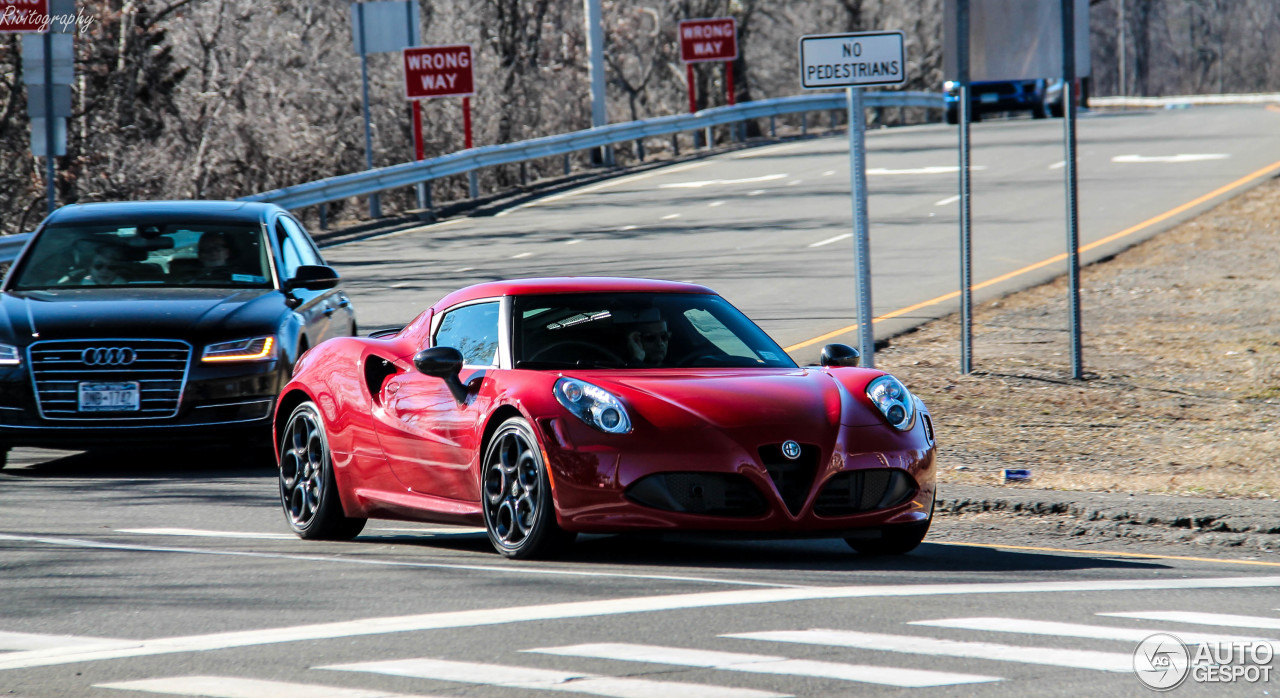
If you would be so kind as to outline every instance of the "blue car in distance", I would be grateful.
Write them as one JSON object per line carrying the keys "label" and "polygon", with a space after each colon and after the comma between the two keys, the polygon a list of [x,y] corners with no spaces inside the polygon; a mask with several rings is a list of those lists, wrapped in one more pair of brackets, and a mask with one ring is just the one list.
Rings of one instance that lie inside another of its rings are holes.
{"label": "blue car in distance", "polygon": [[[980,121],[983,114],[1001,112],[1030,111],[1033,117],[1038,119],[1050,116],[1061,116],[1061,99],[1059,91],[1057,110],[1053,108],[1049,92],[1051,80],[1046,79],[970,82],[970,121]],[[946,80],[943,85],[944,91],[945,119],[948,124],[957,124],[959,120],[959,99],[960,83]]]}

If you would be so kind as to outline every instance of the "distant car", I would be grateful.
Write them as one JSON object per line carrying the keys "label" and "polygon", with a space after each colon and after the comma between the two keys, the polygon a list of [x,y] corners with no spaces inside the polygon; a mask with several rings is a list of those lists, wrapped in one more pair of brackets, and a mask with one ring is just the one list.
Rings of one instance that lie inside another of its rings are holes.
{"label": "distant car", "polygon": [[370,517],[484,526],[496,551],[512,559],[550,555],[580,532],[713,531],[759,537],[836,537],[865,553],[902,554],[919,545],[930,525],[935,491],[935,446],[932,420],[924,405],[892,375],[857,366],[857,352],[845,345],[827,345],[821,366],[801,367],[741,312],[706,287],[687,283],[617,278],[553,278],[488,282],[451,293],[400,330],[379,337],[331,339],[303,356],[275,411],[281,499],[288,525],[303,539],[355,538]]}
{"label": "distant car", "polygon": [[281,208],[268,204],[207,201],[99,203],[61,207],[44,220],[13,264],[0,289],[0,455],[15,446],[70,448],[118,447],[172,440],[270,445],[274,402],[302,351],[329,338],[355,333],[356,319],[349,300],[301,224]]}
{"label": "distant car", "polygon": [[[1001,112],[1028,111],[1037,119],[1044,118],[1050,115],[1050,104],[1046,94],[1050,81],[1043,79],[975,82],[970,84],[971,121],[980,121],[984,114]],[[947,80],[944,84],[944,100],[945,116],[947,124],[957,124],[959,120],[959,83]],[[1060,100],[1058,110],[1053,116],[1061,116]]]}

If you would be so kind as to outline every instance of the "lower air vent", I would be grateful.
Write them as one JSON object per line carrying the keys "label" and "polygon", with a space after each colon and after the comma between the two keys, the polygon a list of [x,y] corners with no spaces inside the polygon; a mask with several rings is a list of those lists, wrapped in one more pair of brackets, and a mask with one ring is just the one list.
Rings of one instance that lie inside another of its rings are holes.
{"label": "lower air vent", "polygon": [[652,474],[640,479],[627,490],[626,495],[628,499],[643,505],[667,511],[715,516],[738,517],[748,517],[762,515],[766,509],[763,497],[747,478],[734,474],[690,472]]}
{"label": "lower air vent", "polygon": [[818,446],[808,445],[801,445],[801,452],[799,457],[793,460],[784,456],[780,445],[761,446],[758,450],[761,461],[768,472],[786,507],[794,515],[798,515],[812,487],[820,452]]}
{"label": "lower air vent", "polygon": [[833,477],[821,491],[814,506],[815,515],[829,517],[844,516],[894,507],[908,501],[918,489],[918,485],[911,476],[902,470],[882,468],[841,472]]}

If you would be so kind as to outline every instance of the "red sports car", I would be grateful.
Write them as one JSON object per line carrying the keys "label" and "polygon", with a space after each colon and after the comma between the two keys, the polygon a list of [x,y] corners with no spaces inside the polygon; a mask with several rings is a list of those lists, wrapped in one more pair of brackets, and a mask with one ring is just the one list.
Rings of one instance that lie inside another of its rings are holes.
{"label": "red sports car", "polygon": [[693,284],[623,278],[550,278],[483,283],[453,292],[396,333],[328,340],[304,354],[277,404],[275,426],[282,504],[292,529],[304,539],[355,538],[369,517],[485,526],[494,548],[509,558],[550,555],[580,532],[716,531],[769,537],[842,537],[859,552],[889,554],[909,552],[925,537],[932,515],[935,486],[933,425],[925,406],[890,374],[857,367],[857,351],[840,344],[824,348],[821,367],[800,367],[752,321],[708,288]]}

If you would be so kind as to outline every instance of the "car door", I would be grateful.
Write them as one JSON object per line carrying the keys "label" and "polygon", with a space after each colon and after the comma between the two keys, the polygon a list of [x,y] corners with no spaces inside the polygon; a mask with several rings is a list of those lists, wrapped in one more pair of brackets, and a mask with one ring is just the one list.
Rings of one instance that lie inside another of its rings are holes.
{"label": "car door", "polygon": [[[282,283],[295,277],[300,266],[321,263],[298,226],[286,216],[280,216],[276,220],[273,230],[280,256],[278,267]],[[331,336],[331,317],[334,313],[331,298],[336,289],[312,290],[297,288],[289,292],[299,303],[295,310],[302,319],[309,346],[314,346]]]}
{"label": "car door", "polygon": [[[325,308],[321,311],[328,320],[326,333],[322,339],[326,339],[336,336],[347,336],[356,333],[356,320],[354,310],[348,297],[340,284],[332,288],[319,293]],[[283,225],[289,238],[294,244],[305,264],[327,265],[314,242],[299,222],[288,216],[281,216],[280,221]]]}
{"label": "car door", "polygon": [[492,400],[492,380],[486,380],[487,374],[498,369],[500,361],[500,346],[505,337],[502,327],[502,300],[490,299],[460,306],[447,311],[434,321],[431,346],[452,346],[463,354],[464,366],[459,379],[471,388],[467,400],[459,404],[442,379],[425,375],[411,368],[385,381],[380,394],[381,410],[374,410],[379,434],[392,469],[403,484],[413,492],[460,501],[475,502],[479,500],[479,478],[472,469],[480,443],[483,419]]}

